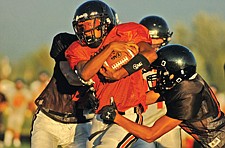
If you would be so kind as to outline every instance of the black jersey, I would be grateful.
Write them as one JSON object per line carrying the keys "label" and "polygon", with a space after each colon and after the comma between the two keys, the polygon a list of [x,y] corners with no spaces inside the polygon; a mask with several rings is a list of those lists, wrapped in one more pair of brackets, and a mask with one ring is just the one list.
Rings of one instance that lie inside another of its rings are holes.
{"label": "black jersey", "polygon": [[[64,56],[65,51],[72,42],[77,40],[76,36],[71,34],[65,33],[60,33],[55,36],[53,40],[52,47],[50,53],[51,57],[55,59],[55,65],[53,75],[48,85],[38,97],[35,102],[39,109],[53,119],[57,121],[65,123],[69,123],[86,122],[86,120],[83,115],[83,109],[89,109],[90,107],[86,93],[90,86],[80,86],[72,85],[72,83],[77,83],[78,79],[77,77],[70,67],[68,62],[66,61],[65,54]],[[74,102],[73,98],[77,91],[79,92],[79,100]]]}
{"label": "black jersey", "polygon": [[220,109],[219,103],[216,98],[212,91],[206,82],[202,79],[200,75],[197,75],[194,79],[186,81],[187,80],[183,81],[177,85],[169,91],[161,95],[160,99],[164,99],[166,104],[167,110],[166,115],[172,118],[182,120],[184,121],[179,126],[195,138],[199,142],[205,147],[225,147],[225,118],[224,114]]}

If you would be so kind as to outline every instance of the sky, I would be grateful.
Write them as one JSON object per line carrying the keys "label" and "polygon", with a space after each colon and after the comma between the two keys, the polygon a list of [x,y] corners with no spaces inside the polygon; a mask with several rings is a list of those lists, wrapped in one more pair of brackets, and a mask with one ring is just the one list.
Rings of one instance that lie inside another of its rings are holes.
{"label": "sky", "polygon": [[[20,59],[25,55],[34,51],[45,45],[51,45],[53,37],[60,32],[66,32],[73,33],[71,22],[76,9],[81,4],[86,0],[14,0],[0,0],[0,55],[5,55],[9,57],[11,61],[16,61]],[[225,20],[225,0],[150,0],[102,0],[114,9],[119,14],[119,19],[123,22],[132,22],[130,21],[139,22],[144,17],[150,15],[160,15],[166,20],[171,30],[177,22],[183,22],[187,24],[190,24],[195,15],[201,12],[205,12],[210,14],[217,15]]]}

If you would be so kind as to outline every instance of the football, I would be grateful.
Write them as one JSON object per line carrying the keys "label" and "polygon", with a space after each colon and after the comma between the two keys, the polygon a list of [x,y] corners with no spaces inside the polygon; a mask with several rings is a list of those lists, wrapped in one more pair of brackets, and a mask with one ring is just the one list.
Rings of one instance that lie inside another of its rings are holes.
{"label": "football", "polygon": [[129,49],[124,50],[126,51],[115,51],[113,50],[109,57],[108,57],[104,63],[104,65],[110,67],[115,70],[117,70],[130,61],[136,54],[137,53],[132,53],[134,52]]}

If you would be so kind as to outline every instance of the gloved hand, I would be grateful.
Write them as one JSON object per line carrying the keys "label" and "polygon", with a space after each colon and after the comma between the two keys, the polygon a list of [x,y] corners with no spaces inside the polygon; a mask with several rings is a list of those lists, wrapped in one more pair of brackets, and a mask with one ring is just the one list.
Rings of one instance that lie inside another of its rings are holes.
{"label": "gloved hand", "polygon": [[116,105],[114,101],[111,101],[111,105],[107,105],[103,107],[100,111],[100,118],[103,119],[103,122],[109,124],[113,123],[115,119],[116,115]]}

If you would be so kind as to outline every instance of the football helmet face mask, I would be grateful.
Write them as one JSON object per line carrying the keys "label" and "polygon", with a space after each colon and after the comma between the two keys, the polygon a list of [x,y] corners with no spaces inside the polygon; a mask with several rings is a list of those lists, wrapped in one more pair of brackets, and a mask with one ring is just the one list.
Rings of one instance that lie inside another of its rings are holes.
{"label": "football helmet face mask", "polygon": [[139,22],[139,23],[143,25],[147,28],[148,28],[149,32],[150,35],[152,39],[159,39],[159,38],[163,39],[163,42],[160,47],[163,46],[167,45],[170,42],[173,32],[170,32],[169,28],[166,22],[162,17],[156,16],[148,16],[144,18]]}
{"label": "football helmet face mask", "polygon": [[115,18],[111,9],[108,5],[101,1],[96,0],[92,0],[84,3],[79,6],[76,11],[73,20],[72,24],[75,32],[81,44],[81,45],[86,46],[86,45],[92,48],[96,48],[97,47],[101,44],[102,40],[111,30],[116,24],[116,22]]}
{"label": "football helmet face mask", "polygon": [[149,89],[154,91],[158,93],[168,90],[172,89],[174,86],[181,82],[181,81],[190,79],[196,76],[196,61],[193,54],[192,53],[188,48],[180,45],[174,44],[172,45],[168,45],[161,48],[157,51],[158,58],[152,63],[149,69],[149,71],[156,71],[151,73],[146,77],[149,87]]}

